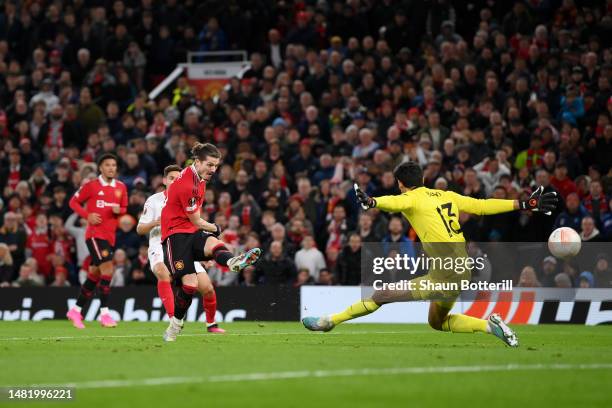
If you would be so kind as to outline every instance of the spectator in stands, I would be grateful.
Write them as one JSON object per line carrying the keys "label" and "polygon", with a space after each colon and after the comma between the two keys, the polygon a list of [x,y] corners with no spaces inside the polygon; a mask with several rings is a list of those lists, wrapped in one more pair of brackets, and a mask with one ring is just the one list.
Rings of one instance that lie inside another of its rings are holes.
{"label": "spectator in stands", "polygon": [[222,51],[227,49],[227,37],[224,31],[220,27],[217,18],[211,17],[199,35],[200,49],[202,51]]}
{"label": "spectator in stands", "polygon": [[555,276],[557,273],[557,261],[555,257],[551,256],[546,256],[542,262],[542,271],[540,281],[544,287],[551,287],[555,286]]}
{"label": "spectator in stands", "polygon": [[6,211],[3,218],[4,222],[3,225],[0,229],[0,243],[4,243],[8,246],[14,265],[21,265],[25,259],[25,250],[27,237],[24,229],[18,222],[18,218],[16,213],[12,211]]}
{"label": "spectator in stands", "polygon": [[259,277],[258,280],[265,284],[272,285],[287,284],[294,280],[297,275],[293,260],[283,253],[282,243],[278,241],[273,241],[270,246],[269,253],[256,265],[256,275]]}
{"label": "spectator in stands", "polygon": [[580,273],[579,278],[579,283],[578,287],[581,288],[593,288],[594,286],[594,278],[592,273],[588,271],[584,271]]}
{"label": "spectator in stands", "polygon": [[[363,212],[359,217],[359,224],[357,230],[362,242],[376,242],[380,241],[380,239],[373,227],[373,222],[372,215],[368,212]],[[349,238],[350,241],[350,235]]]}
{"label": "spectator in stands", "polygon": [[300,268],[297,273],[297,277],[293,285],[295,288],[299,287],[303,285],[311,285],[315,283],[315,280],[308,269],[306,268]]}
{"label": "spectator in stands", "polygon": [[307,269],[309,273],[314,280],[318,280],[320,270],[326,267],[325,259],[321,251],[316,248],[314,240],[312,236],[305,236],[302,241],[302,249],[298,250],[295,255],[295,264],[298,269]]}
{"label": "spectator in stands", "polygon": [[54,269],[54,278],[52,282],[51,281],[50,286],[57,287],[68,287],[70,286],[70,282],[68,280],[68,271],[65,267],[61,266]]}
{"label": "spectator in stands", "polygon": [[10,187],[13,191],[21,180],[27,180],[30,175],[28,165],[22,165],[20,151],[17,149],[11,149],[8,156],[8,164],[3,166],[0,173],[0,186],[6,193],[6,187]]}
{"label": "spectator in stands", "polygon": [[589,195],[583,199],[585,209],[590,213],[597,222],[599,226],[604,214],[608,211],[608,201],[606,197],[603,192],[603,188],[600,180],[592,180],[589,186]]}
{"label": "spectator in stands", "polygon": [[130,214],[125,214],[119,220],[119,227],[117,231],[116,242],[115,247],[123,249],[129,258],[134,258],[137,254],[141,239],[135,231],[136,221]]}
{"label": "spectator in stands", "polygon": [[579,196],[575,193],[571,193],[567,196],[566,203],[566,210],[560,213],[555,222],[555,228],[564,227],[568,227],[572,228],[577,231],[581,231],[581,225],[582,219],[588,214],[584,208],[580,203]]}
{"label": "spectator in stands", "polygon": [[249,287],[251,287],[256,286],[257,282],[256,283],[255,272],[255,267],[249,267],[242,270],[239,282],[240,286]]}
{"label": "spectator in stands", "polygon": [[38,274],[36,261],[32,258],[29,259],[19,267],[19,273],[18,277],[12,284],[12,286],[17,287],[37,287],[44,286],[45,282],[43,277]]}
{"label": "spectator in stands", "polygon": [[116,287],[121,287],[125,286],[128,279],[132,281],[141,279],[143,277],[136,275],[137,276],[132,275],[132,266],[127,256],[126,251],[117,247],[113,257],[114,269],[114,273],[111,282],[111,286]]}
{"label": "spectator in stands", "polygon": [[568,177],[567,172],[568,171],[566,162],[557,162],[554,169],[554,176],[551,178],[550,183],[560,194],[564,201],[570,193],[576,193],[577,189],[576,184]]}
{"label": "spectator in stands", "polygon": [[392,216],[389,222],[387,235],[382,240],[384,245],[383,248],[384,253],[387,254],[392,250],[396,250],[403,254],[414,254],[414,251],[412,241],[405,235],[403,221],[399,216]]}
{"label": "spectator in stands", "polygon": [[595,287],[602,288],[612,288],[612,268],[611,268],[608,255],[602,253],[597,255],[595,265],[593,271],[595,282]]}
{"label": "spectator in stands", "polygon": [[0,287],[5,287],[9,285],[13,279],[13,261],[11,255],[10,250],[7,244],[0,243]]}
{"label": "spectator in stands", "polygon": [[82,132],[89,138],[91,134],[96,132],[99,126],[105,118],[103,110],[98,105],[92,101],[92,95],[90,89],[86,87],[83,87],[80,92],[79,102],[77,115],[77,119],[82,128]]}
{"label": "spectator in stands", "polygon": [[319,278],[315,283],[316,285],[325,286],[330,286],[335,284],[334,282],[332,273],[327,269],[323,269],[320,271]]}
{"label": "spectator in stands", "polygon": [[334,274],[335,276],[335,280],[341,285],[359,285],[361,282],[361,258],[362,240],[359,234],[354,233],[350,235],[347,245],[344,246],[338,257]]}
{"label": "spectator in stands", "polygon": [[595,225],[595,221],[593,217],[589,215],[586,216],[581,219],[581,228],[580,237],[583,242],[596,242],[601,241],[602,238],[599,231]]}
{"label": "spectator in stands", "polygon": [[473,167],[476,170],[478,178],[484,183],[486,194],[490,196],[493,192],[494,188],[499,184],[502,176],[510,174],[510,169],[503,164],[500,164],[498,158],[495,156],[489,156]]}
{"label": "spectator in stands", "polygon": [[555,287],[558,288],[564,289],[571,288],[572,286],[571,278],[565,273],[560,273],[556,275],[554,279],[555,283]]}
{"label": "spectator in stands", "polygon": [[49,223],[46,214],[41,213],[36,216],[36,224],[32,230],[28,235],[26,243],[27,252],[27,256],[36,260],[38,267],[38,271],[45,280],[49,281],[51,277],[52,266],[51,259],[51,255],[53,252],[51,245],[51,240],[49,234]]}
{"label": "spectator in stands", "polygon": [[523,268],[520,274],[519,281],[517,287],[529,287],[533,288],[542,286],[538,280],[536,273],[533,267],[528,265]]}

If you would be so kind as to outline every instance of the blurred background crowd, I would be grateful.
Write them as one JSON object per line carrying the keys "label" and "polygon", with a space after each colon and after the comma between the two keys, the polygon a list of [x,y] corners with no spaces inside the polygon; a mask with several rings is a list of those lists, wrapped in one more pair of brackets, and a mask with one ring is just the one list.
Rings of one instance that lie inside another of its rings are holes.
{"label": "blurred background crowd", "polygon": [[[120,177],[129,188],[129,213],[121,218],[117,235],[115,286],[149,284],[155,280],[147,264],[146,238],[136,235],[135,226],[147,196],[161,189],[161,173],[166,164],[187,164],[189,147],[197,141],[213,142],[225,156],[217,177],[207,188],[204,215],[224,227],[223,239],[234,248],[263,247],[266,255],[256,266],[236,276],[212,264],[207,266],[215,285],[304,284],[359,284],[361,247],[364,242],[410,242],[418,239],[404,219],[359,209],[351,188],[353,179],[372,196],[398,193],[391,170],[402,161],[415,160],[424,168],[426,185],[475,197],[517,198],[529,195],[536,184],[559,192],[564,202],[551,217],[524,212],[482,217],[461,214],[463,233],[471,241],[544,241],[555,226],[572,226],[586,242],[612,240],[611,160],[612,1],[536,0],[530,1],[360,0],[310,1],[234,0],[197,2],[193,0],[27,1],[0,1],[0,286],[75,285],[88,267],[83,221],[66,204],[79,186],[96,175],[95,157],[113,151],[120,157]],[[201,100],[183,77],[153,101],[146,94],[193,51],[247,50],[252,65],[214,98]],[[583,271],[590,273],[590,286],[612,286],[612,267],[603,253],[587,270],[567,268],[551,258],[514,278],[527,286],[584,286]]]}

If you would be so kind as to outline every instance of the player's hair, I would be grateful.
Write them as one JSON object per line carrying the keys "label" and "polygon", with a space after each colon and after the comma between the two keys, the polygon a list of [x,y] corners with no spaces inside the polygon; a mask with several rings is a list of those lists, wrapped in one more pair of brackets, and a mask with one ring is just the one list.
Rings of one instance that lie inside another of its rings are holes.
{"label": "player's hair", "polygon": [[110,159],[114,160],[117,165],[119,162],[117,156],[111,153],[103,153],[98,159],[97,163],[97,167],[99,168],[103,162]]}
{"label": "player's hair", "polygon": [[394,171],[394,175],[396,179],[400,181],[405,187],[410,188],[415,188],[423,186],[423,172],[419,164],[415,162],[406,162],[397,166]]}
{"label": "player's hair", "polygon": [[163,173],[164,177],[167,177],[170,172],[175,172],[173,171],[181,172],[182,168],[178,165],[169,165],[164,168],[164,172]]}
{"label": "player's hair", "polygon": [[191,150],[191,154],[193,159],[206,160],[207,157],[221,158],[221,154],[217,147],[212,144],[208,143],[196,143]]}

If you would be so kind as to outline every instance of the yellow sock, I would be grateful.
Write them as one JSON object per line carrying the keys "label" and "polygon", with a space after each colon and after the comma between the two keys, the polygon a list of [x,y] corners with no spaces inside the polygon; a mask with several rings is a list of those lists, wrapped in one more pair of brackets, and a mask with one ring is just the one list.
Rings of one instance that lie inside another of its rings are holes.
{"label": "yellow sock", "polygon": [[450,331],[454,333],[461,333],[488,332],[488,321],[461,314],[448,314],[442,322],[442,331]]}
{"label": "yellow sock", "polygon": [[380,306],[371,300],[363,300],[365,301],[360,301],[350,306],[342,312],[335,314],[331,315],[331,319],[335,326],[348,320],[354,319],[371,313],[377,310]]}

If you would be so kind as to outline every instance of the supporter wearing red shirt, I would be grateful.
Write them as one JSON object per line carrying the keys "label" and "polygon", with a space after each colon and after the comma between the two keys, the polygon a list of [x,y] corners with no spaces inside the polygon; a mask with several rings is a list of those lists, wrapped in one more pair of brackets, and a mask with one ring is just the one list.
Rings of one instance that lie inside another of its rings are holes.
{"label": "supporter wearing red shirt", "polygon": [[50,258],[52,252],[51,241],[49,235],[48,224],[48,220],[45,214],[42,213],[37,215],[35,227],[33,228],[26,241],[26,247],[31,251],[31,255],[37,262],[39,271],[48,281],[52,270],[52,264]]}
{"label": "supporter wearing red shirt", "polygon": [[[114,155],[107,153],[102,155],[98,161],[99,177],[84,184],[75,194],[70,201],[70,208],[88,221],[85,236],[87,245],[92,258],[91,265],[87,279],[82,286],[80,295],[75,306],[69,311],[67,316],[77,328],[83,328],[81,310],[91,298],[99,281],[100,291],[101,309],[100,322],[105,327],[116,327],[116,322],[109,316],[108,303],[108,298],[110,291],[110,283],[114,270],[112,262],[115,242],[115,236],[119,217],[127,212],[128,198],[126,186],[116,178],[118,160]],[[85,202],[85,207],[81,206]]]}
{"label": "supporter wearing red shirt", "polygon": [[75,244],[74,240],[67,232],[63,225],[59,225],[52,227],[52,234],[51,249],[53,254],[62,257],[66,262],[71,263],[73,262],[73,249]]}
{"label": "supporter wearing red shirt", "polygon": [[564,162],[560,162],[555,166],[554,175],[550,180],[550,184],[554,186],[556,190],[560,193],[564,200],[571,193],[577,192],[577,187],[575,183],[567,176],[568,171],[567,166]]}
{"label": "supporter wearing red shirt", "polygon": [[583,199],[583,204],[586,209],[594,218],[598,223],[600,220],[602,215],[608,211],[608,200],[606,196],[603,192],[602,183],[598,180],[593,180],[590,184],[589,188],[590,194]]}

